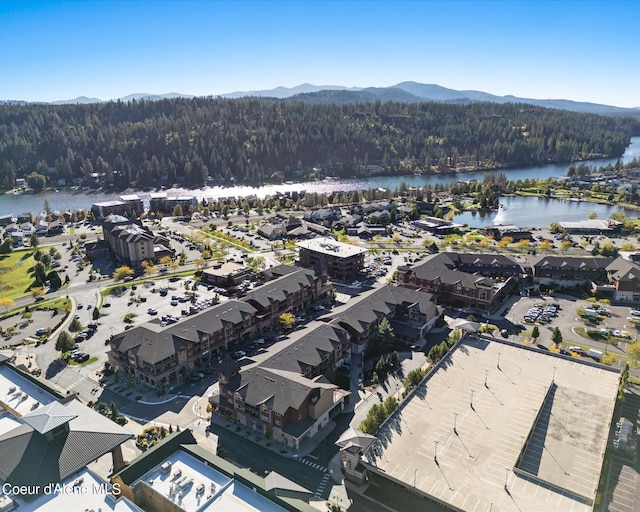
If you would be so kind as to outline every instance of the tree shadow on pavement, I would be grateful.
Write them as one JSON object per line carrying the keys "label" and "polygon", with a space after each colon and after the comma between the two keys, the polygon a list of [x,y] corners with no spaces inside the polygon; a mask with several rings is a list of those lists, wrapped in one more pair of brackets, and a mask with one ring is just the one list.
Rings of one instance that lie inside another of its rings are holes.
{"label": "tree shadow on pavement", "polygon": [[50,379],[54,377],[59,373],[67,367],[67,363],[60,359],[56,359],[50,363],[46,370],[45,377],[46,379]]}

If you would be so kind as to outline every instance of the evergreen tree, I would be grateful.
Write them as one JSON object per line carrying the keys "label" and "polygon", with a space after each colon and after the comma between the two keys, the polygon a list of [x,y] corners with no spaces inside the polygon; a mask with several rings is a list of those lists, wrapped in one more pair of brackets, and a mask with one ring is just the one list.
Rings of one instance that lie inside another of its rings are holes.
{"label": "evergreen tree", "polygon": [[532,337],[533,339],[537,339],[540,335],[539,329],[537,325],[534,325],[533,329],[532,330]]}
{"label": "evergreen tree", "polygon": [[395,340],[395,334],[392,327],[390,323],[385,316],[380,322],[378,328],[378,338],[380,347],[384,350],[392,346]]}
{"label": "evergreen tree", "polygon": [[56,351],[61,352],[68,352],[73,348],[74,344],[70,334],[66,331],[62,331],[59,335],[56,342],[55,347]]}

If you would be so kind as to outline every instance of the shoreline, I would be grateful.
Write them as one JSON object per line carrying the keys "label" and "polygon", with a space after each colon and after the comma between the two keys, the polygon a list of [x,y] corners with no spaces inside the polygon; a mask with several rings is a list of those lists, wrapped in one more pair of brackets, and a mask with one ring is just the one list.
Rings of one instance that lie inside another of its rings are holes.
{"label": "shoreline", "polygon": [[456,181],[455,177],[467,174],[480,173],[484,172],[488,173],[503,172],[507,174],[511,171],[522,170],[533,170],[552,165],[565,165],[569,166],[573,164],[608,159],[619,158],[623,156],[601,156],[593,157],[593,158],[563,162],[551,162],[523,167],[504,167],[500,166],[490,167],[467,167],[457,170],[449,170],[445,172],[405,172],[401,173],[385,172],[344,177],[336,176],[326,176],[320,179],[301,181],[290,180],[279,182],[264,182],[257,185],[248,183],[244,184],[225,185],[215,184],[196,186],[184,186],[175,182],[170,186],[162,185],[153,187],[133,188],[118,188],[101,186],[97,188],[89,188],[78,185],[50,186],[41,191],[26,190],[16,194],[17,188],[0,190],[0,194],[13,195],[36,195],[48,192],[84,193],[88,195],[99,192],[105,194],[124,194],[128,193],[141,194],[147,194],[164,192],[172,190],[202,191],[208,189],[221,190],[232,190],[238,188],[252,188],[257,189],[271,187],[299,185],[301,186],[328,181],[366,180],[372,178],[403,178],[422,177],[427,178],[451,176],[451,181]]}

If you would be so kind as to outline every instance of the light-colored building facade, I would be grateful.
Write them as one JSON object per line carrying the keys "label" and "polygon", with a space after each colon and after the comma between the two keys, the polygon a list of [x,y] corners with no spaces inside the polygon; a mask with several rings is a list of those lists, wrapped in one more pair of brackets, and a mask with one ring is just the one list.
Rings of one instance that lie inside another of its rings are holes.
{"label": "light-colored building facade", "polygon": [[300,265],[320,271],[340,280],[351,280],[360,274],[364,266],[364,257],[366,249],[356,246],[339,242],[331,238],[316,238],[298,242],[299,256]]}

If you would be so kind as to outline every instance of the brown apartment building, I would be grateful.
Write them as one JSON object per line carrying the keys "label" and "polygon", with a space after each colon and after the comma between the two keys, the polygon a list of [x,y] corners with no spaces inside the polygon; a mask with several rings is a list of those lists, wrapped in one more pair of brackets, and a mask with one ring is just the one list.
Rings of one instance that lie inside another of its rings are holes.
{"label": "brown apartment building", "polygon": [[118,334],[112,338],[109,362],[137,381],[159,388],[180,382],[182,376],[194,371],[199,365],[208,363],[221,353],[236,349],[247,341],[260,336],[265,329],[270,329],[283,312],[296,312],[311,307],[328,289],[328,285],[307,269],[273,267],[267,274],[265,283],[240,300],[227,301],[168,326],[161,326],[157,319]]}
{"label": "brown apartment building", "polygon": [[523,273],[522,268],[510,258],[504,256],[487,254],[473,254],[441,253],[430,256],[417,266],[403,266],[398,268],[398,283],[409,288],[422,289],[436,295],[439,303],[446,303],[450,305],[476,308],[488,311],[494,310],[518,283],[518,275]]}
{"label": "brown apartment building", "polygon": [[339,326],[317,322],[311,329],[293,333],[294,341],[262,363],[240,370],[238,364],[228,357],[224,360],[219,372],[220,393],[212,397],[211,402],[215,413],[223,415],[288,446],[299,448],[303,439],[314,435],[336,414],[342,409],[344,400],[349,393],[328,382],[322,374],[331,365],[340,364],[344,358],[349,358],[349,334]]}

